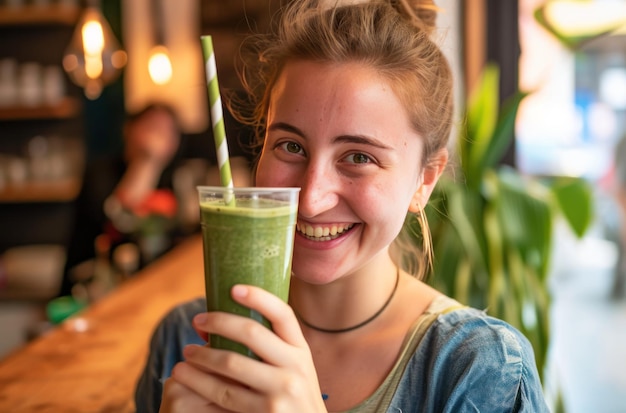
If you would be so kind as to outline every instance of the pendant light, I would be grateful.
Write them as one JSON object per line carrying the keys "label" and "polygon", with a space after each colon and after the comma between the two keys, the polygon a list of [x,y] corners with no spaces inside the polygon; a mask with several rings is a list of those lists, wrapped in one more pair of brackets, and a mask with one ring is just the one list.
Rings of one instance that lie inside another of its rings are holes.
{"label": "pendant light", "polygon": [[104,87],[116,79],[127,60],[126,53],[122,50],[109,25],[100,10],[100,0],[89,0],[73,34],[71,41],[63,56],[63,67],[73,82],[84,89],[85,96],[93,101],[99,97]]}
{"label": "pendant light", "polygon": [[536,9],[534,16],[538,23],[571,50],[576,50],[585,44],[599,37],[614,34],[623,31],[626,26],[626,5],[622,1],[578,0],[549,0]]}
{"label": "pendant light", "polygon": [[169,51],[165,45],[164,24],[162,5],[162,0],[157,0],[154,2],[150,2],[152,16],[154,39],[154,46],[149,53],[148,68],[150,77],[155,84],[160,85],[165,85],[171,81],[173,73],[171,60]]}

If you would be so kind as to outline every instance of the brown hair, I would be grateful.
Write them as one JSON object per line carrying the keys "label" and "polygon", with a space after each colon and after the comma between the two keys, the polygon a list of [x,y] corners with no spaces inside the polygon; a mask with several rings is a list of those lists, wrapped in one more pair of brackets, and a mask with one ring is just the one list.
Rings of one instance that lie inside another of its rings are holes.
{"label": "brown hair", "polygon": [[[440,49],[429,36],[434,30],[437,9],[431,0],[292,0],[284,10],[278,24],[270,34],[254,37],[244,44],[247,50],[253,52],[254,61],[245,61],[241,74],[243,83],[255,104],[253,114],[248,120],[256,127],[258,146],[262,144],[272,88],[286,63],[292,60],[307,60],[336,63],[359,62],[375,70],[388,81],[405,108],[417,133],[425,139],[422,166],[426,165],[436,152],[446,147],[451,130],[453,109],[452,76],[447,60]],[[401,252],[393,255],[405,269],[415,274],[424,273],[423,259],[416,256],[414,247],[409,253],[411,236],[403,230],[394,244]]]}

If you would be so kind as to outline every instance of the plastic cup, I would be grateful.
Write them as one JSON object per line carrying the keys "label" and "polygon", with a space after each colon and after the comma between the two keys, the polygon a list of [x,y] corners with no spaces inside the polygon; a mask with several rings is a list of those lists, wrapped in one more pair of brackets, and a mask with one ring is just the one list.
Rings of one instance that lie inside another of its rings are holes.
{"label": "plastic cup", "polygon": [[[255,285],[270,292],[286,302],[288,298],[296,218],[299,192],[300,188],[235,188],[198,186],[203,244],[207,311],[223,311],[251,318],[271,328],[270,323],[258,313],[234,302],[230,294],[232,287],[237,284]],[[210,347],[235,351],[248,356],[256,358],[252,351],[241,344],[217,335],[211,335],[209,339]]]}

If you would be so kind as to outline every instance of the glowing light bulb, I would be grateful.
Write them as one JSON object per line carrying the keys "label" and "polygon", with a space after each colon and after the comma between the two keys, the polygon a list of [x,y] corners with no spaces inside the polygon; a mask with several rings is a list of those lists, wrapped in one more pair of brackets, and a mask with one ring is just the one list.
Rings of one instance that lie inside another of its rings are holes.
{"label": "glowing light bulb", "polygon": [[93,79],[99,78],[102,74],[103,68],[103,64],[101,55],[105,44],[102,26],[97,20],[90,20],[84,24],[81,31],[83,47],[85,58],[85,71],[88,78]]}
{"label": "glowing light bulb", "polygon": [[102,25],[96,20],[91,20],[86,22],[83,26],[81,30],[83,45],[84,52],[89,55],[94,55],[99,54],[103,51],[104,47],[104,35]]}
{"label": "glowing light bulb", "polygon": [[95,99],[100,96],[104,86],[115,80],[126,63],[126,53],[122,50],[114,36],[111,29],[105,19],[96,7],[87,7],[78,23],[70,44],[66,50],[63,60],[63,66],[72,81],[76,84],[84,88],[85,94],[89,99]]}
{"label": "glowing light bulb", "polygon": [[169,83],[172,77],[173,71],[167,48],[163,46],[157,46],[151,51],[151,55],[149,59],[148,66],[149,73],[152,80],[155,84],[162,85]]}

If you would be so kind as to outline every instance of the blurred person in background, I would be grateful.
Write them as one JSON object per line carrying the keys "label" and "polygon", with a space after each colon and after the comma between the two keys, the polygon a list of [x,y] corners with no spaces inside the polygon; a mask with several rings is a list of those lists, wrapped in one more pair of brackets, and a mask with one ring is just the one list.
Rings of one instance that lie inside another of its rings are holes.
{"label": "blurred person in background", "polygon": [[129,241],[130,235],[128,230],[116,215],[120,210],[133,211],[156,189],[171,189],[172,181],[173,161],[179,149],[181,138],[181,132],[174,112],[167,106],[154,104],[148,106],[139,112],[128,116],[123,128],[123,136],[124,148],[122,153],[113,157],[103,157],[87,164],[83,175],[82,186],[74,205],[74,216],[73,227],[67,249],[67,256],[59,295],[70,295],[76,281],[71,273],[80,264],[93,259],[96,255],[95,239],[104,234],[101,243],[103,248],[111,249],[112,245],[119,244]]}
{"label": "blurred person in background", "polygon": [[[196,185],[220,185],[212,132],[208,131],[195,136],[182,133],[174,109],[162,104],[150,104],[139,112],[129,115],[123,127],[124,152],[116,157],[106,157],[88,163],[85,169],[82,187],[74,206],[74,219],[59,296],[76,294],[75,285],[81,288],[84,281],[91,282],[99,269],[95,259],[100,255],[103,260],[110,260],[108,272],[117,272],[116,277],[127,275],[146,265],[175,245],[178,240],[199,230],[199,209]],[[251,185],[250,163],[254,155],[247,147],[252,138],[252,131],[238,123],[226,109],[224,119],[229,145],[234,183],[238,186]],[[85,291],[78,293],[84,298]]]}

